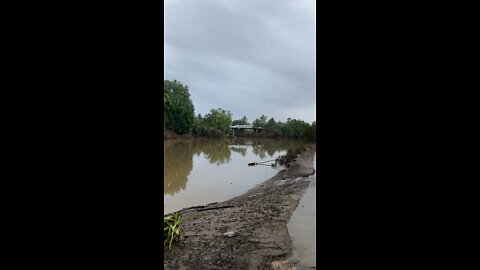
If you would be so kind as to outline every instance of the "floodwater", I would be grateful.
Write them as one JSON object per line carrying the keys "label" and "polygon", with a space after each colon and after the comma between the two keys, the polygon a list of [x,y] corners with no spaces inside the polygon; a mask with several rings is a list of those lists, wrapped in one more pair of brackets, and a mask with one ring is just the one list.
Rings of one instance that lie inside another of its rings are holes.
{"label": "floodwater", "polygon": [[214,202],[221,202],[242,194],[264,181],[270,178],[284,168],[258,165],[248,167],[248,163],[272,160],[286,153],[289,148],[301,145],[303,141],[280,139],[236,138],[234,139],[201,139],[179,140],[164,140],[164,213],[170,213],[191,206],[203,205]]}
{"label": "floodwater", "polygon": [[[310,182],[310,184],[292,215],[287,225],[288,230],[293,244],[293,248],[291,261],[298,262],[297,269],[310,269],[316,267],[316,170],[315,173],[307,178]],[[316,154],[312,165],[316,169]]]}

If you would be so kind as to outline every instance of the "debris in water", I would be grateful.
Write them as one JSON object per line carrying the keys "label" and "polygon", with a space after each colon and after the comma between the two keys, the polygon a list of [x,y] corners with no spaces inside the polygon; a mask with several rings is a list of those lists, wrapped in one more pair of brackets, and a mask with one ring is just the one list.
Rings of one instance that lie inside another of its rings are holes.
{"label": "debris in water", "polygon": [[[276,159],[270,160],[259,162],[254,162],[248,163],[248,166],[253,166],[260,165],[276,167],[277,166],[278,158]],[[271,164],[264,164],[268,162],[274,162]]]}

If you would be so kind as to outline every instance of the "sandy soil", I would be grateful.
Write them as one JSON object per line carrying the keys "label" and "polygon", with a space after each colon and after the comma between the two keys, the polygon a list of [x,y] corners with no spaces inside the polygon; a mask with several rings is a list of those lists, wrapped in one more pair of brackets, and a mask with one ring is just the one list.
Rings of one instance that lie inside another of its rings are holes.
{"label": "sandy soil", "polygon": [[306,177],[314,173],[313,160],[317,145],[312,145],[299,155],[289,168],[281,171],[276,175],[244,194],[224,202],[188,208],[181,211],[187,221],[182,228],[182,235],[179,241],[173,245],[171,250],[164,251],[164,263],[165,269],[297,269],[287,260],[292,252],[292,245],[287,228],[287,224],[302,195],[309,185],[309,181]]}

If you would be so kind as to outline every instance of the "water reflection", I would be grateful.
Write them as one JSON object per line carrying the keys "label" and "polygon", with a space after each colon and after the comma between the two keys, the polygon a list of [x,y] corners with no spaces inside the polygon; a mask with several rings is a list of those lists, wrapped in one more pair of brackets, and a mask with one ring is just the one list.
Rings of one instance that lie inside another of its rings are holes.
{"label": "water reflection", "polygon": [[202,148],[202,151],[206,157],[209,161],[210,164],[214,164],[219,165],[223,163],[227,162],[231,160],[231,152],[229,148],[227,143],[223,141],[219,141],[215,143],[212,143],[207,147]]}
{"label": "water reflection", "polygon": [[164,168],[175,168],[175,170],[164,170],[164,191],[168,194],[172,194],[186,188],[185,187],[188,180],[188,176],[193,168],[193,152],[192,143],[187,141],[164,141]]}
{"label": "water reflection", "polygon": [[248,146],[244,145],[230,145],[229,147],[231,151],[238,153],[239,153],[244,157],[246,155]]}
{"label": "water reflection", "polygon": [[231,152],[229,148],[228,141],[222,140],[164,140],[164,186],[165,194],[173,194],[185,189],[188,177],[193,167],[193,155],[199,156],[202,155],[208,160],[210,164],[214,164],[218,165],[230,161],[231,157]]}
{"label": "water reflection", "polygon": [[167,208],[172,209],[210,200],[224,199],[252,187],[258,182],[265,180],[274,175],[277,171],[267,166],[258,166],[254,168],[246,166],[250,162],[256,162],[275,158],[281,154],[285,154],[288,149],[303,142],[292,140],[269,139],[236,138],[231,140],[212,139],[170,140],[164,140],[164,195],[168,199]]}

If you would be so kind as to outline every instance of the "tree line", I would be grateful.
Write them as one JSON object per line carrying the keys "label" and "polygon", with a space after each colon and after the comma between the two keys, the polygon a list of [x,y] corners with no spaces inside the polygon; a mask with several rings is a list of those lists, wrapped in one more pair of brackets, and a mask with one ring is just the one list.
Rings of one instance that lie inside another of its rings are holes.
{"label": "tree line", "polygon": [[[181,135],[188,134],[201,137],[221,137],[230,136],[230,125],[250,125],[248,119],[244,116],[240,119],[232,120],[232,115],[230,111],[221,108],[211,109],[209,113],[203,116],[199,114],[195,116],[193,103],[190,97],[188,86],[184,85],[176,80],[172,81],[164,80],[164,130],[170,130]],[[316,122],[310,124],[300,120],[288,118],[286,122],[277,121],[273,118],[268,119],[266,115],[262,115],[252,122],[253,126],[262,128],[262,132],[255,136],[269,137],[300,138],[316,141]]]}

